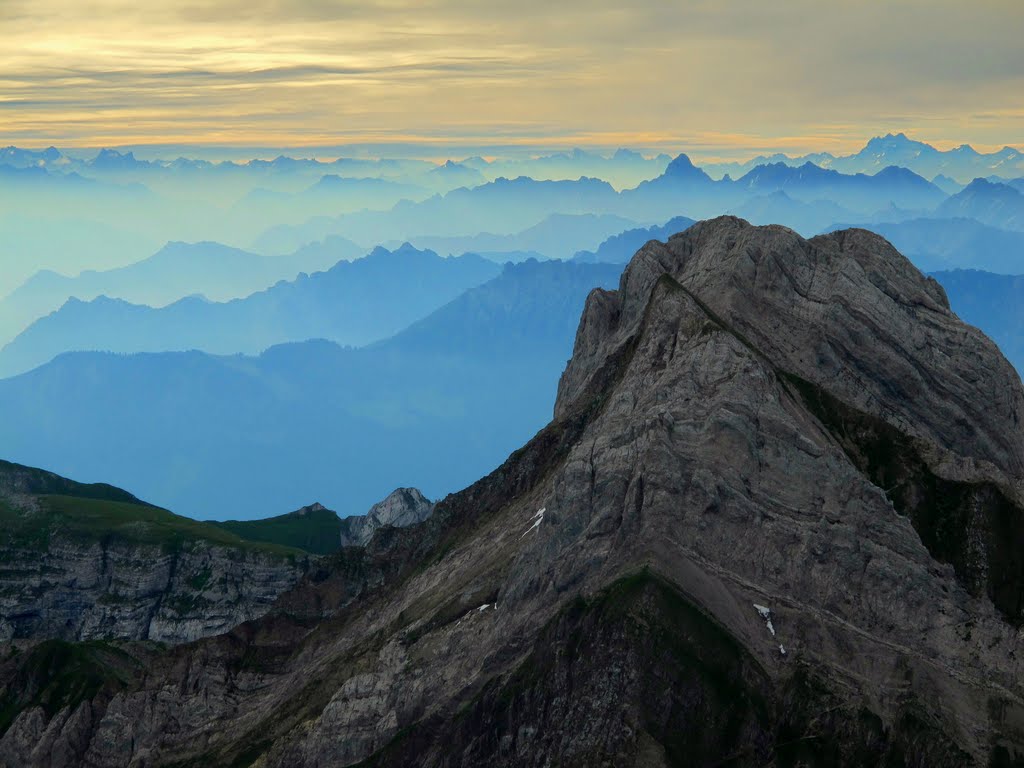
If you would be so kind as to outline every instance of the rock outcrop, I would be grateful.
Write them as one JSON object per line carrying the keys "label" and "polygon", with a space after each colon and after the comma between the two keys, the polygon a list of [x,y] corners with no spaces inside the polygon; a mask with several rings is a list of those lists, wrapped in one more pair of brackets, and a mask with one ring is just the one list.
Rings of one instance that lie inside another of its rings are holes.
{"label": "rock outcrop", "polygon": [[985,766],[1024,760],[1024,663],[1021,659],[1024,437],[1019,418],[1024,391],[1016,374],[991,342],[951,314],[942,291],[880,238],[855,230],[805,240],[788,230],[724,218],[698,224],[665,243],[649,243],[633,258],[616,292],[596,291],[587,302],[573,356],[560,383],[554,421],[487,478],[439,502],[425,522],[405,528],[381,527],[364,547],[345,547],[279,599],[273,612],[222,636],[164,652],[123,644],[116,659],[88,646],[90,682],[63,696],[46,695],[52,648],[23,651],[0,665],[1,761],[16,765],[500,766],[595,765]]}
{"label": "rock outcrop", "polygon": [[24,639],[94,640],[127,639],[182,643],[217,634],[266,613],[278,596],[294,585],[308,569],[310,557],[300,550],[248,542],[215,527],[170,514],[112,486],[83,484],[40,470],[0,461],[0,642]]}
{"label": "rock outcrop", "polygon": [[417,488],[398,488],[381,501],[373,505],[365,515],[347,517],[341,520],[340,546],[365,545],[377,530],[385,526],[396,527],[404,527],[422,522],[432,513],[434,505]]}
{"label": "rock outcrop", "polygon": [[134,639],[181,643],[218,634],[267,612],[279,595],[294,585],[309,565],[305,553],[283,554],[199,540],[173,547],[127,542],[84,542],[52,533],[45,548],[0,544],[0,641],[25,638],[54,638],[67,640]]}

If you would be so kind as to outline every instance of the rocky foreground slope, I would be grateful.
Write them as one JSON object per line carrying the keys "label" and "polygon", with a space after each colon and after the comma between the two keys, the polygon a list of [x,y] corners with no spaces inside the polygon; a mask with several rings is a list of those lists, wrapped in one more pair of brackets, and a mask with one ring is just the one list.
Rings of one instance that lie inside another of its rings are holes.
{"label": "rocky foreground slope", "polygon": [[722,218],[696,225],[665,243],[650,242],[633,258],[616,292],[594,291],[587,303],[551,424],[491,475],[440,502],[422,525],[378,531],[364,547],[345,547],[277,601],[274,612],[222,636],[163,651],[130,642],[111,649],[74,645],[57,664],[51,648],[20,651],[0,666],[0,761],[14,765],[167,766],[675,766],[928,766],[1007,765],[1024,760],[1024,681],[1021,656],[1024,591],[1024,388],[992,342],[951,314],[942,290],[879,237],[856,229],[805,240],[789,230]]}

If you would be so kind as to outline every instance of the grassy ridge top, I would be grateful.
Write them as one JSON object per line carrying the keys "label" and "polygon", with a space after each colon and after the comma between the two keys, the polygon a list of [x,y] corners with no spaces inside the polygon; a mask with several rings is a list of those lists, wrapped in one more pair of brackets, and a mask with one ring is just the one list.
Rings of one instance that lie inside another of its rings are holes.
{"label": "grassy ridge top", "polygon": [[342,525],[341,521],[335,512],[324,508],[308,509],[260,520],[214,522],[210,524],[249,541],[268,543],[301,549],[314,554],[329,554],[339,549]]}
{"label": "grassy ridge top", "polygon": [[103,483],[89,484],[80,483],[41,469],[0,461],[0,540],[21,546],[46,548],[55,532],[87,544],[115,540],[131,544],[154,545],[173,550],[198,542],[246,551],[259,551],[282,557],[302,554],[301,548],[280,543],[270,536],[260,539],[245,537],[213,524],[181,516],[142,501],[127,491]]}
{"label": "grassy ridge top", "polygon": [[197,542],[250,551],[261,551],[280,556],[303,554],[329,554],[339,549],[342,523],[335,512],[317,505],[287,514],[260,520],[204,522],[181,516],[141,500],[125,490],[103,483],[80,483],[48,471],[0,460],[0,540],[45,549],[54,531],[86,543],[112,540],[175,549]]}
{"label": "grassy ridge top", "polygon": [[199,542],[247,551],[261,551],[280,556],[300,554],[299,549],[274,543],[248,540],[220,527],[178,515],[152,505],[57,495],[35,496],[35,509],[15,508],[9,504],[0,504],[0,521],[6,538],[13,543],[46,547],[52,533],[57,532],[85,543],[116,540],[132,544],[155,545],[168,549],[178,549],[194,542]]}
{"label": "grassy ridge top", "polygon": [[0,494],[5,491],[27,495],[54,495],[128,503],[146,506],[150,506],[125,490],[103,483],[86,484],[75,481],[45,470],[0,460]]}

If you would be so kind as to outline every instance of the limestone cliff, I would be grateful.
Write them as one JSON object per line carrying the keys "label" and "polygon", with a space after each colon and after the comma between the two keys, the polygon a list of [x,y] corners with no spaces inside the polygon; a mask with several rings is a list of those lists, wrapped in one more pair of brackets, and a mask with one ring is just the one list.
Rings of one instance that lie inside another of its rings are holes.
{"label": "limestone cliff", "polygon": [[210,525],[178,517],[111,486],[81,484],[41,470],[0,461],[0,641],[27,639],[93,640],[107,638],[134,639],[178,643],[218,634],[266,612],[280,594],[295,584],[309,566],[309,555],[297,549],[249,542]]}

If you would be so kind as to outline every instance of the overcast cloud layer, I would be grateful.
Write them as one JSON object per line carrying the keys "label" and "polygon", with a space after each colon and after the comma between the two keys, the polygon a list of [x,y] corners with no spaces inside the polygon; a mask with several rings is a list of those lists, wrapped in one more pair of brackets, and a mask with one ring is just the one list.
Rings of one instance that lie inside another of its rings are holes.
{"label": "overcast cloud layer", "polygon": [[1018,0],[830,0],[639,2],[519,0],[515,3],[484,3],[467,0],[394,0],[375,4],[321,0],[195,0],[187,3],[144,0],[0,0],[0,144],[86,146],[158,143],[201,143],[293,146],[361,142],[477,143],[687,149],[704,158],[778,149],[848,151],[878,132],[901,130],[944,147],[966,141],[984,149],[1024,143],[1024,4]]}

